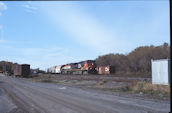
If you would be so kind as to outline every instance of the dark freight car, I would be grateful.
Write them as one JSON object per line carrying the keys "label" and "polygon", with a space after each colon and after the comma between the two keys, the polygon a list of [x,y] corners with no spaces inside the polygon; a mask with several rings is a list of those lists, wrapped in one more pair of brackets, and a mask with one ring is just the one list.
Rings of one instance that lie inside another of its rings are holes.
{"label": "dark freight car", "polygon": [[22,71],[22,76],[25,77],[29,77],[30,73],[30,65],[28,64],[23,64],[21,65]]}
{"label": "dark freight car", "polygon": [[108,66],[110,65],[106,66],[102,66],[98,67],[98,74],[103,74],[107,75],[110,74],[114,74],[115,72],[115,67],[113,66]]}

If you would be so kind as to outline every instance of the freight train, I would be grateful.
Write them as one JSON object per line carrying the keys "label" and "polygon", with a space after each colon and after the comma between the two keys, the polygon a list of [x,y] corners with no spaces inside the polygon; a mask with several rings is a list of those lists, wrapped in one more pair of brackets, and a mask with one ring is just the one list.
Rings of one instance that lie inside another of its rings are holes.
{"label": "freight train", "polygon": [[14,63],[12,67],[13,73],[14,76],[19,77],[29,77],[30,75],[30,65],[29,64],[25,64],[19,65],[21,64]]}
{"label": "freight train", "polygon": [[94,60],[85,60],[87,61],[83,61],[75,63],[65,64],[67,65],[54,66],[47,69],[47,73],[56,74],[81,74],[79,75],[84,74],[82,75],[89,74],[111,74],[115,73],[115,67],[113,66],[98,66],[96,65],[96,61]]}

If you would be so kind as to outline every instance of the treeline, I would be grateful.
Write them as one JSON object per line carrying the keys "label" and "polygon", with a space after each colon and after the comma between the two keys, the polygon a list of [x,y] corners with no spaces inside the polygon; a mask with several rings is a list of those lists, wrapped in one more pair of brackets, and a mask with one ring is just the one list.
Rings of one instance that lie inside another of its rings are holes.
{"label": "treeline", "polygon": [[[161,59],[169,59],[170,57],[170,47],[167,42],[162,45],[158,46],[152,46],[154,45],[149,46],[145,46],[139,47],[132,51],[128,54],[127,55],[123,54],[113,54],[113,53],[105,55],[99,56],[96,60],[97,65],[100,66],[104,66],[109,65],[114,66],[116,71],[116,75],[124,75],[124,76],[128,74],[129,75],[134,73],[135,75],[136,73],[140,76],[143,75],[147,75],[151,76],[151,58],[152,60]],[[0,61],[0,71],[6,72],[4,71],[6,71],[11,74],[13,74],[12,67],[13,63],[12,62]]]}
{"label": "treeline", "polygon": [[170,58],[170,47],[167,42],[162,45],[158,46],[152,46],[154,45],[149,46],[145,46],[139,47],[132,51],[128,54],[127,55],[121,54],[109,54],[101,56],[99,56],[96,60],[97,65],[100,66],[110,65],[115,66],[116,70],[116,73],[124,73],[122,74],[129,73],[150,73],[151,71],[151,58],[152,60],[161,59],[165,59]]}

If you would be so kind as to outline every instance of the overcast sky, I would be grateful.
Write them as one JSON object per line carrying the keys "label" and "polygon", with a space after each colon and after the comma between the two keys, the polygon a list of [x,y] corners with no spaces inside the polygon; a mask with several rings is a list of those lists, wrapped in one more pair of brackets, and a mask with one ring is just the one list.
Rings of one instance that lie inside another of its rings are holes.
{"label": "overcast sky", "polygon": [[101,55],[109,53],[121,53],[126,54],[130,52],[138,46],[153,45],[160,45],[165,42],[170,43],[170,35],[169,0],[163,0],[161,1],[91,1],[66,1],[62,2],[58,1],[45,2],[41,1],[32,2],[28,1],[18,2],[0,2],[0,50],[1,48],[0,57],[0,61],[3,60],[21,63],[26,63],[31,64],[31,68],[38,68],[45,69],[51,66],[58,65],[90,59],[94,59]]}

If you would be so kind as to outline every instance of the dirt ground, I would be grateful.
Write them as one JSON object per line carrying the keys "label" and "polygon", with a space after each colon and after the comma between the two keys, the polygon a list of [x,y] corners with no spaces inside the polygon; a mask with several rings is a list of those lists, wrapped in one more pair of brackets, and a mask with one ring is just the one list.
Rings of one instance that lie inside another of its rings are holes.
{"label": "dirt ground", "polygon": [[[170,110],[170,102],[163,100],[164,101],[156,100],[158,101],[142,98],[137,98],[136,96],[130,95],[126,93],[122,94],[115,92],[98,90],[102,88],[88,88],[88,86],[93,87],[94,85],[98,85],[107,84],[103,86],[110,87],[119,85],[124,83],[115,82],[110,80],[109,83],[102,80],[67,80],[57,79],[60,77],[55,76],[55,78],[51,77],[50,76],[48,80],[45,76],[40,76],[36,78],[18,78],[6,76],[0,76],[0,113],[168,113]],[[114,82],[112,86],[111,82]],[[36,80],[40,82],[36,82]]]}
{"label": "dirt ground", "polygon": [[[151,84],[151,78],[147,78],[131,77],[119,77],[104,75],[68,75],[50,74],[43,74],[45,75],[40,75],[36,77],[27,79],[30,81],[47,83],[62,84],[62,85],[73,86],[81,88],[87,88],[97,90],[101,90],[112,93],[117,93],[125,95],[133,95],[137,97],[152,99],[159,100],[170,100],[170,96],[169,91],[164,92],[151,90],[142,91],[142,89],[135,90],[133,91],[134,88],[132,87],[136,87],[132,84],[142,83],[146,85],[149,84]],[[159,87],[165,88],[170,90],[169,87],[170,86],[161,86]]]}

